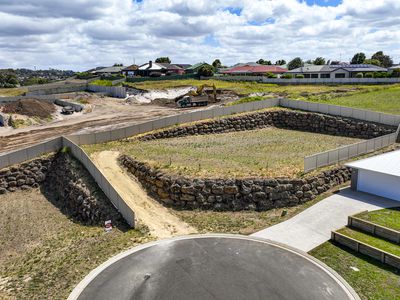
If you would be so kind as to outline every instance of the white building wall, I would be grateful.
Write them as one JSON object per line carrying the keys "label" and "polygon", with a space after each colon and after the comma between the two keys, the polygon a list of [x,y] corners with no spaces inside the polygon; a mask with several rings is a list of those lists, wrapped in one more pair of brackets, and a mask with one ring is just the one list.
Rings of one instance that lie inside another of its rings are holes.
{"label": "white building wall", "polygon": [[400,177],[385,174],[372,171],[364,170],[359,169],[358,173],[357,190],[360,191],[372,194],[395,200],[400,201]]}

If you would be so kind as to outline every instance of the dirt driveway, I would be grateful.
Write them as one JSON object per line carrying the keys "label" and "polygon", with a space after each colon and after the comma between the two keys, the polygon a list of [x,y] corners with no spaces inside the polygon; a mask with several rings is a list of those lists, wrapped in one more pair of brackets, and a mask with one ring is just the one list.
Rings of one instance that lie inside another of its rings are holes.
{"label": "dirt driveway", "polygon": [[193,228],[181,220],[176,216],[170,213],[169,210],[148,196],[136,179],[128,175],[119,165],[117,161],[120,152],[112,151],[105,151],[97,153],[92,157],[95,163],[130,207],[134,210],[137,220],[148,226],[151,233],[159,238],[167,238],[172,236],[185,235],[198,232]]}

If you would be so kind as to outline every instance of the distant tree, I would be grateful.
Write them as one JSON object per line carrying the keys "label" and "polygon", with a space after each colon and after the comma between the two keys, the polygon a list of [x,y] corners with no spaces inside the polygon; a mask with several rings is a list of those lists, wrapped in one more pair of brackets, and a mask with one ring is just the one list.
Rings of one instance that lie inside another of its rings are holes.
{"label": "distant tree", "polygon": [[299,57],[297,57],[295,58],[288,63],[288,69],[291,70],[302,67],[304,65],[302,59]]}
{"label": "distant tree", "polygon": [[268,60],[260,59],[257,61],[255,62],[262,65],[272,65],[272,62]]}
{"label": "distant tree", "polygon": [[381,62],[379,60],[375,59],[366,59],[364,62],[365,64],[369,64],[379,66],[381,66]]}
{"label": "distant tree", "polygon": [[18,81],[16,75],[13,70],[7,70],[3,71],[0,71],[0,87],[6,88],[10,88],[15,87],[18,83]]}
{"label": "distant tree", "polygon": [[379,51],[372,55],[371,59],[375,59],[379,61],[380,61],[381,65],[382,66],[387,68],[392,66],[393,65],[393,61],[390,56],[384,54],[383,51]]}
{"label": "distant tree", "polygon": [[222,65],[220,60],[219,59],[215,59],[213,63],[212,64],[213,67],[216,68],[216,69],[221,67]]}
{"label": "distant tree", "polygon": [[170,64],[171,62],[170,58],[168,57],[160,57],[156,59],[155,62],[158,63],[166,63]]}
{"label": "distant tree", "polygon": [[366,55],[364,53],[360,52],[361,53],[356,53],[353,57],[351,61],[351,64],[363,64],[366,59]]}
{"label": "distant tree", "polygon": [[325,58],[321,57],[318,57],[312,62],[316,65],[325,65],[326,61],[325,62]]}
{"label": "distant tree", "polygon": [[310,59],[309,59],[304,62],[307,64],[313,64],[313,61]]}
{"label": "distant tree", "polygon": [[117,67],[121,67],[124,65],[121,63],[114,63],[114,65],[112,66]]}
{"label": "distant tree", "polygon": [[201,76],[208,77],[212,77],[214,73],[214,71],[213,67],[207,64],[202,66],[201,66],[198,71],[198,75]]}
{"label": "distant tree", "polygon": [[279,60],[278,59],[275,63],[275,65],[285,65],[286,63],[287,62],[283,59]]}

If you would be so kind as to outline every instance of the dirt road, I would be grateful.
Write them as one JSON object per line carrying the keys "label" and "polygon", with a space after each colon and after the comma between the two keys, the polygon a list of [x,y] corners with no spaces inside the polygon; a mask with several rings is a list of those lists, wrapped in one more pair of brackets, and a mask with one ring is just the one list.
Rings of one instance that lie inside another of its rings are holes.
{"label": "dirt road", "polygon": [[161,117],[181,113],[176,109],[150,105],[123,105],[119,99],[119,103],[114,100],[110,100],[106,105],[96,104],[92,113],[84,114],[56,122],[46,125],[19,129],[15,130],[10,128],[0,128],[0,153],[21,148],[56,137],[70,134],[78,132],[84,133],[97,131],[121,127]]}
{"label": "dirt road", "polygon": [[170,213],[168,209],[149,197],[139,184],[136,179],[128,175],[119,165],[117,161],[120,152],[110,151],[104,151],[94,155],[93,158],[95,163],[130,207],[134,210],[137,220],[148,226],[151,233],[159,238],[167,238],[173,236],[190,234],[198,232],[193,228],[181,220],[176,216]]}

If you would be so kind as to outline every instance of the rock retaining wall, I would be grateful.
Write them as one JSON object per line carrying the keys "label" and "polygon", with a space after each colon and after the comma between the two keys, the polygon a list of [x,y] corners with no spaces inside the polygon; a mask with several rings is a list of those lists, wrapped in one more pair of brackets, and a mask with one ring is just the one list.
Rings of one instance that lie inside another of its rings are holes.
{"label": "rock retaining wall", "polygon": [[18,165],[0,171],[0,194],[22,190],[28,190],[34,188],[41,188],[44,195],[65,214],[74,220],[89,225],[104,225],[104,221],[110,220],[116,225],[124,223],[123,219],[81,164],[67,153],[59,153],[44,158],[40,158]]}
{"label": "rock retaining wall", "polygon": [[365,139],[370,139],[395,132],[396,128],[391,126],[353,119],[314,113],[279,109],[280,110],[272,110],[223,118],[199,123],[193,125],[176,127],[144,135],[138,138],[143,141],[147,140],[179,137],[193,135],[198,135],[249,130],[272,126],[280,128],[327,134]]}
{"label": "rock retaining wall", "polygon": [[351,171],[345,167],[340,167],[323,172],[318,175],[303,179],[264,178],[242,179],[193,179],[166,174],[162,171],[152,168],[147,164],[136,160],[123,154],[119,159],[120,164],[124,167],[138,179],[150,195],[165,205],[180,208],[191,209],[198,208],[208,210],[255,210],[262,211],[277,208],[297,205],[313,199],[318,195],[350,179]]}

